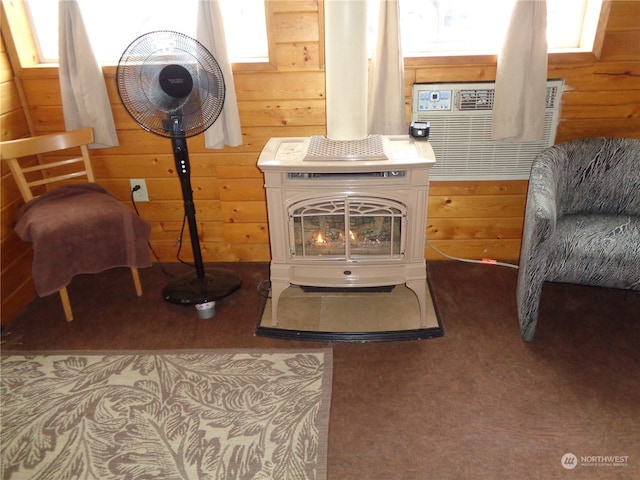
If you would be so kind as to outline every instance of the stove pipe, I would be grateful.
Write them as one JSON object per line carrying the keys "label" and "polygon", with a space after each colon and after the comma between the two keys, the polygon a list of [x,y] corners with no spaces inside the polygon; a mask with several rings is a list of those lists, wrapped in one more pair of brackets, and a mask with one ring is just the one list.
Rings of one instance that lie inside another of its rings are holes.
{"label": "stove pipe", "polygon": [[363,0],[325,0],[325,60],[327,137],[332,140],[360,140],[367,137],[368,60],[367,55],[367,2]]}

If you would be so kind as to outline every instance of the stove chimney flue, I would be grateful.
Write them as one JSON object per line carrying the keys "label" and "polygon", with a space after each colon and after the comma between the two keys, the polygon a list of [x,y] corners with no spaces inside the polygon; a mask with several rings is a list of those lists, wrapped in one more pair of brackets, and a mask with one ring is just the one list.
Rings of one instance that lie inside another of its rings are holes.
{"label": "stove chimney flue", "polygon": [[368,63],[367,50],[367,2],[363,0],[325,0],[325,58],[327,137],[332,140],[360,140],[367,137]]}

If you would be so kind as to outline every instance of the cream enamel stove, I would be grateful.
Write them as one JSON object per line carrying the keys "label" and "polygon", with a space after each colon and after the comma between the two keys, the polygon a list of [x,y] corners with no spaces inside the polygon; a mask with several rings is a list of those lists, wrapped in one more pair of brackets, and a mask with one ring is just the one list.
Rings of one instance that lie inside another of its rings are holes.
{"label": "cream enamel stove", "polygon": [[419,303],[421,327],[426,325],[426,265],[424,257],[427,211],[429,170],[436,161],[429,142],[414,139],[408,136],[391,136],[373,135],[361,140],[332,140],[321,136],[305,137],[271,138],[261,153],[258,164],[265,177],[272,260],[270,265],[272,325],[277,327],[279,297],[290,285],[347,289],[354,288],[391,286],[404,284],[415,293]]}

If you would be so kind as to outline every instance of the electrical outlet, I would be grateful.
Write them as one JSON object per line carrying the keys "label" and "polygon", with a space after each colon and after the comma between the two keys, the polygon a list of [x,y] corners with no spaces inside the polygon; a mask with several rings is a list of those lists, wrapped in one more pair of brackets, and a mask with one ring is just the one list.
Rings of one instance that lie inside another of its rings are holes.
{"label": "electrical outlet", "polygon": [[133,192],[133,197],[134,201],[139,202],[149,202],[148,189],[147,191],[146,181],[143,179],[129,179],[132,191],[134,187],[139,186],[140,188]]}

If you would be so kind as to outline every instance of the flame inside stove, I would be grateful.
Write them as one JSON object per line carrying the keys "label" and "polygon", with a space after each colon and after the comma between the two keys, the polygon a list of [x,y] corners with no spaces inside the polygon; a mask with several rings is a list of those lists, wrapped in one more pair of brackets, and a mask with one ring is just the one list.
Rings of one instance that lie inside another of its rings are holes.
{"label": "flame inside stove", "polygon": [[323,245],[327,243],[325,238],[322,233],[323,232],[318,232],[314,235],[313,240],[314,244],[317,245]]}

